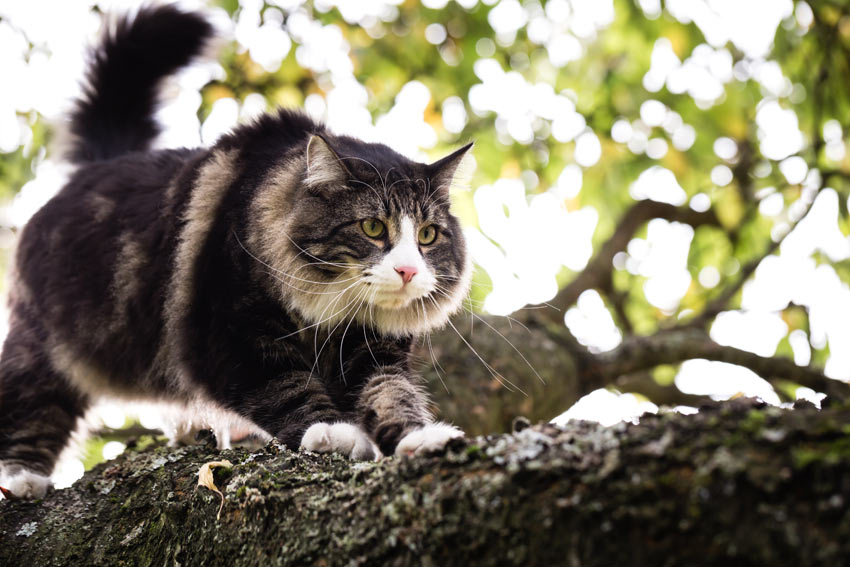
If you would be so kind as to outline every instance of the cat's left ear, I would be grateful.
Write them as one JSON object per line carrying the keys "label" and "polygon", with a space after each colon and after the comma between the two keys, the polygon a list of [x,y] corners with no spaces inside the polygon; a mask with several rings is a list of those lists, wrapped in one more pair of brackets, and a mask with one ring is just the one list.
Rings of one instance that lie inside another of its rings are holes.
{"label": "cat's left ear", "polygon": [[337,154],[323,137],[316,135],[312,135],[307,143],[306,152],[306,174],[303,182],[310,188],[318,188],[326,186],[342,186],[350,176],[349,172]]}
{"label": "cat's left ear", "polygon": [[466,183],[471,175],[472,163],[471,156],[467,153],[472,147],[474,143],[470,142],[451,154],[427,166],[428,167],[432,185],[447,193],[453,184],[461,183]]}

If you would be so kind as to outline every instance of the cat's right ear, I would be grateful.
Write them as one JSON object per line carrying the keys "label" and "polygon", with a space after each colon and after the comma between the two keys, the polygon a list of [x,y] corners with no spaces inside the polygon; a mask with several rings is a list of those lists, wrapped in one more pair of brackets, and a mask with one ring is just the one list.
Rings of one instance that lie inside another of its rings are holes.
{"label": "cat's right ear", "polygon": [[351,176],[337,154],[330,146],[325,139],[318,135],[312,135],[308,142],[306,150],[306,171],[304,182],[310,189],[318,189],[322,187],[334,186],[339,187]]}
{"label": "cat's right ear", "polygon": [[455,184],[464,185],[467,183],[472,173],[472,165],[467,153],[473,145],[472,141],[451,154],[433,163],[428,166],[433,183],[439,190],[448,194],[450,187]]}

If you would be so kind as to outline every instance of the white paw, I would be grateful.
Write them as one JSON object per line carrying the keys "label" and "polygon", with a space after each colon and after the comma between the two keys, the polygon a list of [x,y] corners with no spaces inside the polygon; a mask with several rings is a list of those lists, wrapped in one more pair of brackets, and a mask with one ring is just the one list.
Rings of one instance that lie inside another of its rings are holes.
{"label": "white paw", "polygon": [[339,453],[356,460],[375,460],[378,453],[374,444],[371,440],[358,426],[344,422],[329,424],[320,422],[309,427],[302,438],[301,447],[309,451],[320,453],[333,452]]}
{"label": "white paw", "polygon": [[0,486],[9,491],[15,498],[30,499],[35,499],[43,497],[50,485],[50,478],[23,468],[20,468],[11,472],[0,465]]}
{"label": "white paw", "polygon": [[451,439],[463,437],[463,431],[452,425],[440,422],[436,422],[416,429],[407,434],[398,444],[395,451],[395,455],[420,455],[429,452],[441,450]]}

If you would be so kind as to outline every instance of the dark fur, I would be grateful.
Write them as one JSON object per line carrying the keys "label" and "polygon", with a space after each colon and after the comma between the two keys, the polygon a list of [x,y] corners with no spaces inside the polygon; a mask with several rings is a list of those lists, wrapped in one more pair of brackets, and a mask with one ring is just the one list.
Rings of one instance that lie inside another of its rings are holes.
{"label": "dark fur", "polygon": [[163,6],[156,9],[143,9],[132,19],[126,17],[118,20],[111,32],[106,35],[100,48],[93,52],[84,93],[78,102],[72,118],[70,130],[78,138],[67,157],[72,161],[77,162],[107,159],[133,151],[146,150],[150,142],[160,131],[153,117],[159,83],[198,55],[213,32],[211,25],[196,14],[181,12],[173,6]]}
{"label": "dark fur", "polygon": [[[11,323],[0,363],[0,461],[48,475],[80,416],[99,393],[129,398],[189,402],[200,397],[241,415],[294,448],[309,424],[343,420],[359,424],[388,455],[405,433],[428,422],[427,400],[410,368],[409,354],[413,334],[387,334],[365,324],[346,334],[342,328],[295,333],[308,323],[281,300],[279,279],[253,256],[260,253],[251,240],[283,230],[277,225],[256,227],[255,200],[280,168],[303,177],[303,161],[309,137],[319,134],[339,157],[347,180],[338,186],[315,187],[296,182],[285,202],[292,213],[287,231],[298,246],[325,260],[352,258],[373,263],[390,245],[378,246],[361,232],[359,219],[403,213],[441,226],[440,238],[425,254],[446,288],[456,287],[467,259],[460,227],[448,210],[447,190],[461,152],[430,166],[409,161],[385,146],[334,135],[299,112],[281,110],[222,138],[212,149],[148,150],[158,130],[152,119],[157,83],[200,52],[212,29],[200,16],[163,7],[142,9],[133,21],[123,19],[95,54],[86,92],[70,121],[76,140],[70,157],[82,165],[67,185],[31,219],[21,235],[10,297]],[[193,200],[222,174],[229,175],[195,248],[190,250],[191,266],[181,265],[181,244],[201,224],[188,219]],[[319,264],[300,272],[302,277],[328,280],[335,274]],[[316,366],[315,339],[319,345],[331,334]],[[228,154],[232,167],[221,170],[215,161]],[[193,274],[189,281],[176,280],[183,271]],[[186,307],[179,315],[168,310],[174,305]],[[386,194],[373,190],[392,185]]]}

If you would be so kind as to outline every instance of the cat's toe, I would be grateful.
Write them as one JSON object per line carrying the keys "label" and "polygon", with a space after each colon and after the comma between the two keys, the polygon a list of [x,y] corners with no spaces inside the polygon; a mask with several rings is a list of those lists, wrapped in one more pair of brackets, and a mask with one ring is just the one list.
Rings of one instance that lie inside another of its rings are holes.
{"label": "cat's toe", "polygon": [[356,460],[374,460],[378,454],[371,439],[358,426],[348,423],[341,422],[332,424],[322,423],[317,423],[310,426],[302,438],[301,447],[309,451],[321,453],[336,452]]}
{"label": "cat's toe", "polygon": [[338,448],[337,451],[348,456],[353,459],[358,460],[375,460],[377,453],[374,444],[365,432],[357,426],[349,423],[336,423],[331,425],[330,432],[332,442],[336,444]]}
{"label": "cat's toe", "polygon": [[331,451],[329,432],[330,424],[320,422],[312,425],[307,429],[302,438],[300,446],[308,451],[321,453]]}
{"label": "cat's toe", "polygon": [[458,428],[449,424],[437,422],[416,429],[407,434],[398,444],[395,451],[395,455],[420,455],[430,452],[442,450],[451,439],[463,437],[464,433]]}
{"label": "cat's toe", "polygon": [[12,473],[5,471],[0,471],[0,485],[15,497],[25,499],[33,499],[42,498],[46,493],[50,485],[50,481],[49,477],[24,469],[20,469]]}

